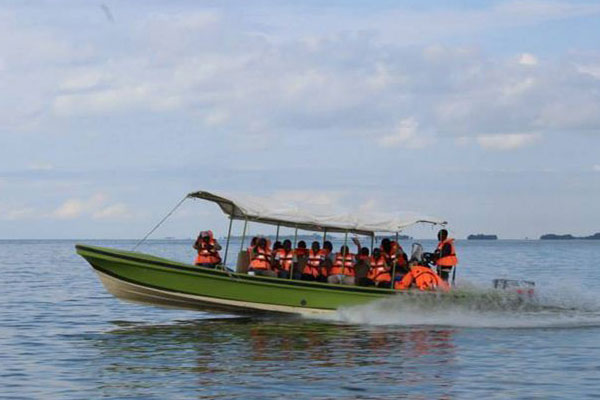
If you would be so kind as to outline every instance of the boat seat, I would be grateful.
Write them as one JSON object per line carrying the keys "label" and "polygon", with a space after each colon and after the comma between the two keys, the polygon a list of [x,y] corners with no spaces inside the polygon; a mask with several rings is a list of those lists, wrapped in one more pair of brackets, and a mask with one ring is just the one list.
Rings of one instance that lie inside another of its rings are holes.
{"label": "boat seat", "polygon": [[244,250],[243,250],[238,253],[236,268],[236,272],[241,273],[247,273],[249,266],[250,262],[248,252]]}

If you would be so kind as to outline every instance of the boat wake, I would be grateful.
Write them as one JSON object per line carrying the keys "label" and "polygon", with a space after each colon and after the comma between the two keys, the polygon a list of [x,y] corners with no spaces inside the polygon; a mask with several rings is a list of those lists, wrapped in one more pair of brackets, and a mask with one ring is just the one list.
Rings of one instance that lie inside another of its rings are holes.
{"label": "boat wake", "polygon": [[575,328],[600,326],[600,295],[570,288],[548,288],[544,290],[537,289],[536,295],[530,298],[521,296],[514,293],[495,290],[478,288],[474,286],[463,286],[454,292],[452,296],[425,296],[421,295],[407,296],[396,296],[365,305],[341,308],[336,313],[320,317],[331,322],[372,325],[433,326],[491,328]]}

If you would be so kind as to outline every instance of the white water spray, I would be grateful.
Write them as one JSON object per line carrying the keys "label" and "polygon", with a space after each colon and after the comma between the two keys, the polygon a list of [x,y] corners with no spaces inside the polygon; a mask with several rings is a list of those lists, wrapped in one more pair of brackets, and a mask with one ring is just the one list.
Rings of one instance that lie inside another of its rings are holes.
{"label": "white water spray", "polygon": [[464,285],[456,291],[454,297],[422,295],[412,296],[398,295],[365,305],[341,308],[336,313],[322,318],[330,321],[355,324],[376,325],[427,326],[471,327],[482,328],[575,328],[600,326],[600,294],[575,288],[538,288],[533,298],[520,297],[514,293],[495,290],[478,288],[471,285]]}

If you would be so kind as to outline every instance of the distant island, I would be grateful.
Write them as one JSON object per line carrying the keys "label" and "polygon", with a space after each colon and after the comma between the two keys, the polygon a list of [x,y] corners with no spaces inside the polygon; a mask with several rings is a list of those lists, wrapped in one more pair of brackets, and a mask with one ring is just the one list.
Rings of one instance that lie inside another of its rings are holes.
{"label": "distant island", "polygon": [[541,236],[540,235],[540,240],[600,240],[600,232],[594,234],[593,235],[580,237],[574,236],[570,234],[561,235],[557,234],[545,234]]}
{"label": "distant island", "polygon": [[470,234],[469,236],[468,234],[467,240],[498,240],[498,239],[497,235],[479,234]]}

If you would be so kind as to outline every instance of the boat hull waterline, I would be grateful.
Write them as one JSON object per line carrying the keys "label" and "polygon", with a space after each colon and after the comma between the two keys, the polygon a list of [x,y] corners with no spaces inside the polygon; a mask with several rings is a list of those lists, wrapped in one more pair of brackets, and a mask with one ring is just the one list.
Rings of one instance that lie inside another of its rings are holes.
{"label": "boat hull waterline", "polygon": [[414,294],[414,292],[399,292],[388,289],[369,288],[255,276],[199,267],[141,253],[77,244],[76,249],[78,254],[85,258],[96,272],[107,291],[120,299],[141,303],[178,308],[232,312],[270,312],[312,315],[331,313],[341,307],[360,305],[397,294]]}

